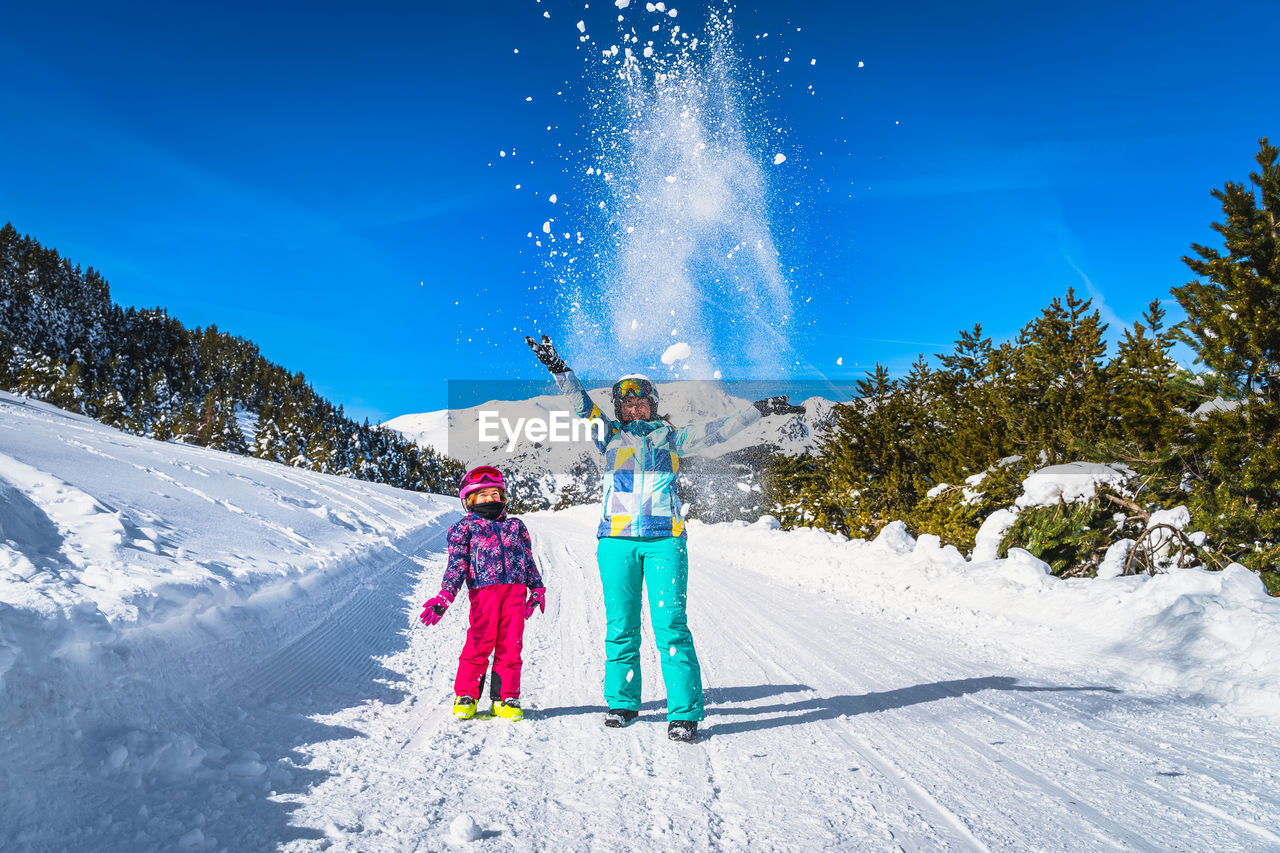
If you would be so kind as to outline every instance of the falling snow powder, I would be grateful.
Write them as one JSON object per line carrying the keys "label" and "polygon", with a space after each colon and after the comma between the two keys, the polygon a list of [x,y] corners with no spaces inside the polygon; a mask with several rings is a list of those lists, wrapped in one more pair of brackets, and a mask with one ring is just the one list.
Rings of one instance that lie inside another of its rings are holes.
{"label": "falling snow powder", "polygon": [[687,342],[678,342],[668,347],[661,356],[661,361],[665,364],[672,365],[678,360],[684,360],[689,358],[692,354],[692,349]]}

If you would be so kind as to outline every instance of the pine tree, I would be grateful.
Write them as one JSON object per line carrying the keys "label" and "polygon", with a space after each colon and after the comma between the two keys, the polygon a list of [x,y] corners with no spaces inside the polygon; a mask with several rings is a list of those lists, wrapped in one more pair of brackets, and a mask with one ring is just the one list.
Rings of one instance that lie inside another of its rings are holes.
{"label": "pine tree", "polygon": [[[16,380],[16,342],[6,329],[0,326],[0,388],[13,388]],[[4,309],[5,305],[4,301],[0,298],[0,312]]]}
{"label": "pine tree", "polygon": [[1025,451],[1039,450],[1047,453],[1051,459],[1063,457],[1070,446],[1095,440],[1105,434],[1107,423],[1107,376],[1103,359],[1107,348],[1102,336],[1106,328],[1096,310],[1089,314],[1091,300],[1077,298],[1073,289],[1068,289],[1065,301],[1055,298],[1039,317],[1023,329],[1015,343],[1012,385],[1012,405],[1009,410],[1015,435]]}
{"label": "pine tree", "polygon": [[150,437],[158,441],[168,441],[173,440],[176,436],[170,413],[167,409],[158,413],[152,421],[150,429]]}
{"label": "pine tree", "polygon": [[57,378],[53,385],[44,396],[47,401],[63,409],[81,414],[86,413],[86,395],[84,389],[80,362],[73,360],[68,364],[56,358],[54,363],[57,371]]}
{"label": "pine tree", "polygon": [[1277,245],[1280,213],[1280,170],[1277,166],[1278,149],[1263,138],[1256,159],[1262,171],[1250,174],[1250,184],[1229,182],[1211,194],[1221,203],[1225,221],[1210,226],[1223,237],[1225,252],[1193,243],[1198,259],[1183,258],[1200,279],[1172,289],[1187,316],[1180,329],[1181,338],[1196,350],[1198,361],[1206,365],[1242,399],[1236,407],[1195,419],[1187,437],[1175,447],[1169,465],[1180,497],[1184,491],[1194,518],[1220,547],[1242,563],[1269,573],[1274,588],[1280,563],[1280,379],[1280,249]]}
{"label": "pine tree", "polygon": [[195,403],[188,399],[183,401],[177,412],[172,419],[171,426],[173,440],[188,444],[200,444],[199,437],[203,423],[203,410],[197,410]]}
{"label": "pine tree", "polygon": [[118,388],[110,387],[99,399],[95,405],[94,417],[103,423],[118,428],[127,428],[132,419],[131,411],[122,394]]}
{"label": "pine tree", "polygon": [[1150,452],[1165,445],[1185,427],[1186,419],[1179,411],[1179,406],[1188,402],[1173,382],[1179,368],[1169,354],[1175,343],[1175,332],[1165,325],[1165,313],[1158,300],[1152,300],[1141,320],[1124,332],[1112,372],[1113,378],[1112,412],[1115,418],[1113,431],[1120,437],[1133,443],[1139,451]]}
{"label": "pine tree", "polygon": [[910,441],[922,416],[909,393],[893,379],[883,365],[879,364],[855,385],[860,396],[851,403],[834,411],[832,427],[818,443],[818,459],[824,481],[819,487],[827,492],[824,514],[828,515],[836,531],[852,536],[873,537],[886,522],[903,517],[918,498],[918,486],[923,474],[916,446]]}
{"label": "pine tree", "polygon": [[[772,456],[763,476],[763,500],[784,527],[814,526],[848,536],[845,505],[833,491],[828,467],[830,455],[819,451],[791,456],[776,454]],[[835,410],[838,418],[844,406]]]}
{"label": "pine tree", "polygon": [[286,459],[284,441],[278,424],[276,420],[276,406],[269,402],[264,404],[260,410],[253,455],[271,461],[283,463]]}
{"label": "pine tree", "polygon": [[1008,427],[1010,417],[1006,411],[1010,394],[1007,371],[1009,347],[994,347],[991,339],[983,334],[979,323],[970,331],[961,331],[953,352],[936,356],[943,368],[935,379],[936,396],[943,420],[949,427],[949,439],[934,462],[933,474],[941,481],[952,483],[985,470],[991,465],[1014,452]]}
{"label": "pine tree", "polygon": [[1280,403],[1280,246],[1280,169],[1277,165],[1278,150],[1263,137],[1256,160],[1262,171],[1249,174],[1249,184],[1227,182],[1222,190],[1213,189],[1212,194],[1222,205],[1225,221],[1210,226],[1223,236],[1225,252],[1193,243],[1192,248],[1199,257],[1182,259],[1199,278],[1172,291],[1186,314],[1180,336],[1197,351],[1199,361],[1234,383],[1242,397],[1259,392],[1271,403]]}
{"label": "pine tree", "polygon": [[219,425],[218,449],[239,455],[249,455],[249,447],[238,417],[239,407],[231,400],[223,400],[218,408],[221,417]]}
{"label": "pine tree", "polygon": [[43,355],[24,352],[19,352],[15,359],[17,365],[15,390],[21,394],[43,400],[51,391],[60,378],[60,374],[53,359]]}

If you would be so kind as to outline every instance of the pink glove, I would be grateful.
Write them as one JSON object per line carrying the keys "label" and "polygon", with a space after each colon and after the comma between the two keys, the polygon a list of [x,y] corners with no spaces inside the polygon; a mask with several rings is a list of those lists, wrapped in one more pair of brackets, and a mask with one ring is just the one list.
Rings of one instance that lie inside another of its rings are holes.
{"label": "pink glove", "polygon": [[541,587],[531,588],[529,597],[526,603],[526,619],[531,617],[535,609],[545,613],[545,588]]}
{"label": "pink glove", "polygon": [[437,624],[450,604],[454,601],[454,595],[442,589],[438,595],[424,603],[424,608],[419,620],[425,625],[430,626]]}

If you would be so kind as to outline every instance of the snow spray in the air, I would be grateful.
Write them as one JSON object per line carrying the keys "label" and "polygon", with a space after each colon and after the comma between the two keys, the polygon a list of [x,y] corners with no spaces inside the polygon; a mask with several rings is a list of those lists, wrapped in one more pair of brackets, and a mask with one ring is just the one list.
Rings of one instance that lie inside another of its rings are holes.
{"label": "snow spray in the air", "polygon": [[594,41],[593,61],[599,94],[592,108],[593,149],[584,177],[597,224],[585,229],[587,263],[567,285],[570,348],[578,362],[607,370],[650,369],[681,378],[711,378],[727,367],[742,375],[777,375],[788,361],[787,327],[791,314],[789,290],[770,229],[768,170],[776,158],[756,141],[750,109],[757,94],[744,84],[728,14],[710,13],[703,38],[682,31],[674,11],[659,4],[631,4],[632,22],[619,14],[618,45]]}

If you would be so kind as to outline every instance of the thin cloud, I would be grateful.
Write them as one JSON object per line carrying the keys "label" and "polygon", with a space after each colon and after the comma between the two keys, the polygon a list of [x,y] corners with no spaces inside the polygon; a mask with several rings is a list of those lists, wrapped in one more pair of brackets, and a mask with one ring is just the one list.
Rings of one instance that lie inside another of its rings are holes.
{"label": "thin cloud", "polygon": [[1093,307],[1098,311],[1103,321],[1107,323],[1113,333],[1118,333],[1119,329],[1128,325],[1111,309],[1102,293],[1080,267],[1073,262],[1071,258],[1064,253],[1064,259],[1081,278],[1085,285],[1086,291],[1093,303]]}

